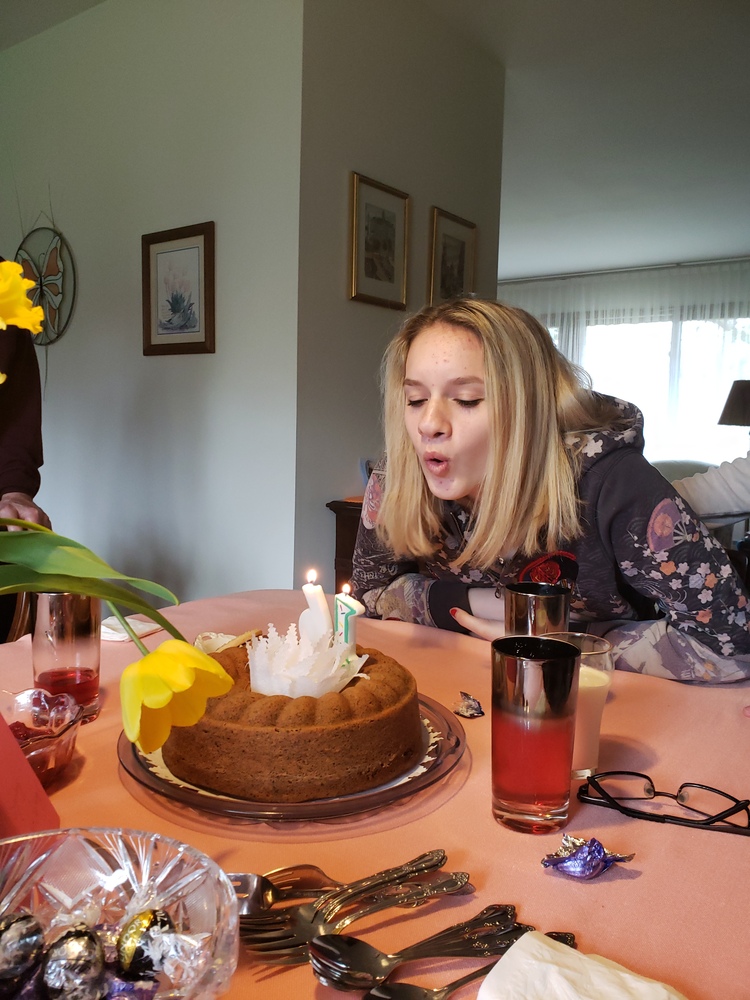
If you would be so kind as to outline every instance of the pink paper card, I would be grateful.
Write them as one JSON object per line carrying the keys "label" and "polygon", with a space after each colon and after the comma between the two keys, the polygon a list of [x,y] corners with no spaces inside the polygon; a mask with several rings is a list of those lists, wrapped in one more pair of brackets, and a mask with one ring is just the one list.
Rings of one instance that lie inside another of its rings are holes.
{"label": "pink paper card", "polygon": [[26,833],[58,828],[60,824],[59,817],[50,799],[23,753],[6,721],[0,715],[0,761],[2,765],[2,774],[0,778],[0,837],[4,838]]}

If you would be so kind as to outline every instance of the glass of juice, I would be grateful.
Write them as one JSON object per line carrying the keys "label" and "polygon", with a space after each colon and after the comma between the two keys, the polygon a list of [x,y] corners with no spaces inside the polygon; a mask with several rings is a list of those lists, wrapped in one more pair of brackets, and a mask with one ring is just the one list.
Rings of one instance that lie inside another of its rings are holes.
{"label": "glass of juice", "polygon": [[99,713],[100,624],[101,620],[100,599],[60,591],[36,594],[32,636],[32,655],[34,686],[45,690],[54,695],[68,693],[84,708],[82,723],[95,720]]}
{"label": "glass of juice", "polygon": [[598,767],[601,721],[611,682],[614,666],[611,643],[605,638],[584,633],[566,632],[549,633],[548,637],[571,643],[579,649],[580,666],[572,772],[572,777],[576,779],[584,778],[596,773]]}
{"label": "glass of juice", "polygon": [[512,829],[530,833],[547,833],[560,829],[567,821],[570,793],[579,668],[579,651],[573,644],[540,636],[516,635],[497,639],[492,644],[492,809],[496,821]]}

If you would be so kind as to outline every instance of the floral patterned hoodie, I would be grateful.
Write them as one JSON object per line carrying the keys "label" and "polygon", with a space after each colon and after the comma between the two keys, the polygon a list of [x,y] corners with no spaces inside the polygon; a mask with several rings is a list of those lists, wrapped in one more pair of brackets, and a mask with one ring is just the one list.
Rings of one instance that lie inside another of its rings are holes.
{"label": "floral patterned hoodie", "polygon": [[486,571],[452,565],[471,534],[470,514],[456,503],[446,502],[440,548],[429,559],[398,559],[379,540],[375,530],[386,466],[377,467],[368,483],[354,556],[353,591],[372,617],[389,618],[462,631],[449,613],[452,606],[469,610],[468,592],[471,587],[498,588],[513,581],[558,582],[571,586],[571,627],[606,636],[614,644],[616,667],[684,681],[721,682],[750,679],[750,628],[746,594],[721,544],[712,536],[685,501],[643,456],[643,416],[635,405],[612,399],[628,422],[624,429],[567,434],[566,446],[580,448],[583,459],[578,484],[584,530],[580,537],[552,552],[500,560]]}

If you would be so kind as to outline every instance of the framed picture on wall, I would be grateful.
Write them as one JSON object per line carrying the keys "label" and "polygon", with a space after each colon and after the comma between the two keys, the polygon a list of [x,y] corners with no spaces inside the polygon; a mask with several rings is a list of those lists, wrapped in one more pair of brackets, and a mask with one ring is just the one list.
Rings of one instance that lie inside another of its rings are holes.
{"label": "framed picture on wall", "polygon": [[432,212],[431,259],[428,286],[428,304],[437,304],[475,292],[476,225],[466,220],[433,206]]}
{"label": "framed picture on wall", "polygon": [[409,196],[403,192],[353,172],[351,176],[351,275],[350,298],[396,309],[405,309],[406,305]]}
{"label": "framed picture on wall", "polygon": [[142,235],[142,273],[143,355],[215,353],[215,222],[206,222],[201,224]]}

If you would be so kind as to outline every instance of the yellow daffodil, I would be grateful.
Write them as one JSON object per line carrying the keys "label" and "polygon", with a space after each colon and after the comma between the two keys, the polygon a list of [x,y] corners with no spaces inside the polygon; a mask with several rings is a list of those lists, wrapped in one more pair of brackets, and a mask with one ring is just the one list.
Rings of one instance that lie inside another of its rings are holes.
{"label": "yellow daffodil", "polygon": [[42,306],[34,306],[28,296],[27,291],[34,287],[34,282],[24,278],[21,265],[13,261],[0,261],[0,330],[4,330],[8,326],[16,326],[36,334],[41,332],[44,313]]}
{"label": "yellow daffodil", "polygon": [[203,716],[208,698],[226,694],[235,683],[216,660],[184,641],[172,639],[164,642],[155,650],[126,668],[121,677],[120,689],[124,731],[129,740],[138,744],[144,753],[149,753],[161,747],[169,735],[172,726],[192,726]]}

